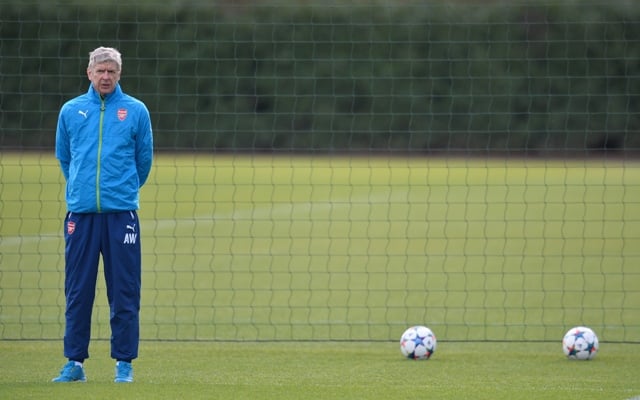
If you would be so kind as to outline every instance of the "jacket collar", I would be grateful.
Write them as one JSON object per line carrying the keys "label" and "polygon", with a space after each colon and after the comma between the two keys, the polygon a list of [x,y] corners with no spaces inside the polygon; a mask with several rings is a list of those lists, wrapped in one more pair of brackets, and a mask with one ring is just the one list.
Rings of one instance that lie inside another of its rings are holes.
{"label": "jacket collar", "polygon": [[[119,83],[117,83],[113,92],[105,96],[105,103],[108,103],[120,97],[123,93]],[[93,100],[97,102],[102,102],[99,94],[95,89],[91,83],[89,86],[88,94]]]}

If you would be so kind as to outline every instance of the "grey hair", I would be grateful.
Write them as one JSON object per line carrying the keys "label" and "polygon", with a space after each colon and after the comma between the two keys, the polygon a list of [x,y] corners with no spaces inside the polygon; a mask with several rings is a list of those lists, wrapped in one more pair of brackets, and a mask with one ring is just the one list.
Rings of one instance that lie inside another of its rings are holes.
{"label": "grey hair", "polygon": [[121,70],[122,63],[121,56],[120,52],[114,48],[106,47],[99,47],[89,53],[89,61],[88,68],[91,68],[97,64],[105,62],[112,62],[116,63],[118,67],[118,71]]}

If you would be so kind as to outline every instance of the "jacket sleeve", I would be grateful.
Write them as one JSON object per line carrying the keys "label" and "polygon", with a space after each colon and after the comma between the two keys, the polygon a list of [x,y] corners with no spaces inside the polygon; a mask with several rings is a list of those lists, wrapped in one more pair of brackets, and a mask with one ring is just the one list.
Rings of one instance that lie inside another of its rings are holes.
{"label": "jacket sleeve", "polygon": [[62,172],[67,181],[69,177],[69,169],[71,157],[70,150],[70,145],[68,132],[65,120],[65,108],[64,105],[59,114],[56,131],[55,152],[60,164]]}
{"label": "jacket sleeve", "polygon": [[139,186],[142,187],[148,178],[151,168],[153,156],[153,136],[149,112],[146,106],[142,105],[140,113],[140,117],[138,123],[138,133],[136,139],[136,165],[139,181]]}

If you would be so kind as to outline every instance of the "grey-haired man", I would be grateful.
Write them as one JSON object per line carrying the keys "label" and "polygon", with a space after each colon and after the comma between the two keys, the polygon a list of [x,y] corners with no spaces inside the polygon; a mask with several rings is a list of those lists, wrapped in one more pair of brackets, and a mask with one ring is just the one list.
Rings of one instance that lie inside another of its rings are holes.
{"label": "grey-haired man", "polygon": [[66,181],[66,197],[67,211],[64,220],[65,256],[65,315],[64,356],[69,359],[53,382],[85,382],[84,362],[88,357],[92,314],[100,256],[102,256],[110,314],[111,338],[111,355],[116,361],[115,382],[133,382],[132,361],[138,356],[141,271],[140,225],[136,211],[139,207],[139,190],[148,178],[153,159],[153,140],[149,112],[142,102],[124,93],[119,84],[122,64],[121,55],[115,48],[100,47],[90,52],[87,73],[90,84],[88,92],[65,103],[60,110],[56,133],[56,154]]}

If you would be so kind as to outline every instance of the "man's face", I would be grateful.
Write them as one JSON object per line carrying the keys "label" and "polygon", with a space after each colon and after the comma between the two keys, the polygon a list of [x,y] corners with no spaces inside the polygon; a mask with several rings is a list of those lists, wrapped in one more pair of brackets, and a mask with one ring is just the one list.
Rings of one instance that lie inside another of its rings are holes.
{"label": "man's face", "polygon": [[114,91],[116,85],[120,78],[120,71],[117,64],[111,61],[96,64],[91,68],[86,69],[88,77],[96,91],[102,95],[106,95]]}

